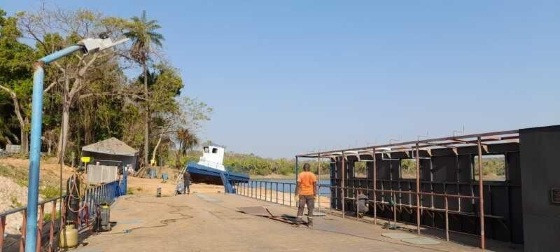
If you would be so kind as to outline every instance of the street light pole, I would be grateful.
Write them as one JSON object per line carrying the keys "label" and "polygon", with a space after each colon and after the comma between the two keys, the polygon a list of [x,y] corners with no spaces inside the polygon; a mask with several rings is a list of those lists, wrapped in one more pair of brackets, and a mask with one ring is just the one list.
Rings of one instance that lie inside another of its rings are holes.
{"label": "street light pole", "polygon": [[75,52],[81,50],[86,53],[99,51],[127,41],[129,39],[123,39],[113,43],[110,38],[105,38],[93,39],[89,38],[81,41],[76,45],[71,46],[46,56],[38,60],[34,65],[33,84],[32,103],[31,126],[31,130],[29,164],[28,193],[27,206],[26,227],[25,248],[25,252],[36,252],[37,244],[37,209],[38,199],[40,158],[41,146],[42,124],[43,93],[44,70],[43,66]]}

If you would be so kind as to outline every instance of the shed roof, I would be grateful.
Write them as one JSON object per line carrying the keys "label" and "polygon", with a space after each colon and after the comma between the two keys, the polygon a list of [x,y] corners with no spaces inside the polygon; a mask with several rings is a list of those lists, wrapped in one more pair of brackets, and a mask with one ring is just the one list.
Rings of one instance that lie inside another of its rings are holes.
{"label": "shed roof", "polygon": [[132,156],[136,156],[138,151],[128,145],[117,138],[111,137],[111,138],[103,140],[99,142],[95,143],[82,147],[82,151],[107,154],[113,155]]}

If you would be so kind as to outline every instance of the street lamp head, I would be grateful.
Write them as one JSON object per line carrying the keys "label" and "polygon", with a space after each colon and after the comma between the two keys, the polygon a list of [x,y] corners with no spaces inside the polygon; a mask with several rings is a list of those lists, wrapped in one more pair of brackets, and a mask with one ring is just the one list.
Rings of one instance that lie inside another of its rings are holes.
{"label": "street lamp head", "polygon": [[91,53],[103,50],[117,45],[125,42],[129,40],[130,39],[126,38],[113,42],[109,37],[107,33],[102,33],[98,36],[101,38],[88,38],[84,39],[77,43],[82,47],[85,54]]}

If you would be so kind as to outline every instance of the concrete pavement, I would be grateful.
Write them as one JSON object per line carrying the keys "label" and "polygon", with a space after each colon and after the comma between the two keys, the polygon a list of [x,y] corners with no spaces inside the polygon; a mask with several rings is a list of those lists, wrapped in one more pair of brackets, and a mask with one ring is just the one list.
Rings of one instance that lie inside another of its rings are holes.
{"label": "concrete pavement", "polygon": [[261,217],[244,214],[238,211],[237,207],[258,206],[265,206],[275,215],[288,214],[295,215],[295,208],[268,203],[236,195],[214,194],[193,194],[161,198],[131,195],[120,198],[111,208],[111,221],[117,222],[112,231],[90,236],[77,250],[81,252],[124,251],[128,252],[151,251],[215,251],[219,250],[238,251],[470,251],[479,249],[442,241],[439,245],[424,245],[418,246],[405,243],[399,240],[381,236],[381,233],[398,232],[385,230],[378,226],[332,216],[315,217],[315,228],[299,227]]}

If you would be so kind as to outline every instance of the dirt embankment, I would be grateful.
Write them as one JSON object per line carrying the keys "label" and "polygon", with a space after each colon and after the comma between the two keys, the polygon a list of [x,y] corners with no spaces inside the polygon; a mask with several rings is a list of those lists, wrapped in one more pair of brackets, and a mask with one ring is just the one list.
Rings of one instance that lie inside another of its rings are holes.
{"label": "dirt embankment", "polygon": [[[9,158],[0,158],[0,212],[2,212],[26,205],[27,201],[27,192],[29,161],[28,159]],[[129,177],[128,182],[128,192],[131,194],[156,196],[157,188],[162,187],[162,196],[174,196],[176,185],[176,181],[179,171],[168,168],[159,168],[158,175],[164,172],[169,174],[170,179],[164,183],[161,179],[153,179],[133,177]],[[59,192],[60,176],[60,166],[55,159],[51,159],[41,160],[40,171],[40,200],[53,197],[58,196]],[[6,220],[6,233],[11,234],[20,234],[19,228],[22,226],[23,215],[15,213],[8,216]],[[212,193],[223,192],[223,185],[192,184],[191,187],[191,193]],[[64,182],[73,174],[74,168],[65,165],[62,169],[62,178]],[[51,209],[47,205],[45,209]]]}
{"label": "dirt embankment", "polygon": [[[18,183],[24,183],[26,186],[29,167],[29,159],[9,158],[0,158],[0,176],[8,177],[17,180]],[[40,165],[40,181],[41,185],[57,185],[59,184],[61,169],[60,165],[55,158],[49,158],[45,159],[42,159]],[[74,170],[73,168],[66,165],[62,167],[62,176],[64,181],[71,176]]]}
{"label": "dirt embankment", "polygon": [[[0,212],[2,212],[25,205],[27,200],[27,188],[17,184],[10,179],[5,177],[0,177]],[[7,226],[5,232],[8,234],[19,234],[19,229],[22,224],[23,216],[22,214],[12,214],[7,216],[6,221]]]}
{"label": "dirt embankment", "polygon": [[[29,167],[29,159],[7,158],[0,158],[0,212],[2,212],[27,205],[27,191]],[[58,196],[59,192],[60,174],[60,166],[55,159],[51,159],[41,160],[40,169],[40,186],[39,190],[41,194],[39,198],[40,201],[47,198],[52,198]],[[19,213],[8,215],[6,221],[6,234],[19,234],[19,229],[22,225],[23,215]],[[62,169],[63,182],[72,174],[73,169],[65,165]],[[47,203],[46,209],[50,209]]]}

